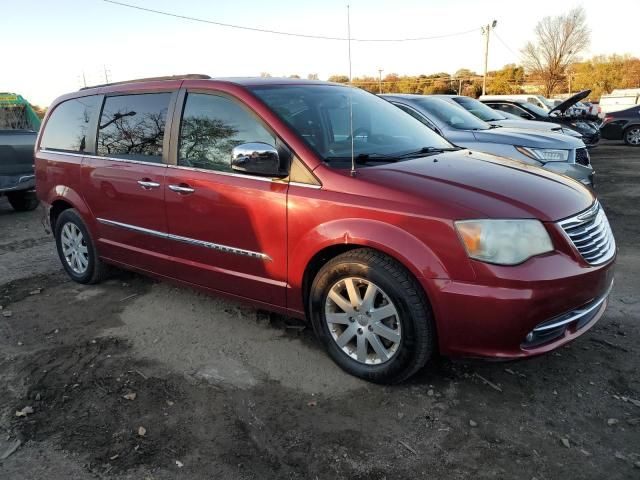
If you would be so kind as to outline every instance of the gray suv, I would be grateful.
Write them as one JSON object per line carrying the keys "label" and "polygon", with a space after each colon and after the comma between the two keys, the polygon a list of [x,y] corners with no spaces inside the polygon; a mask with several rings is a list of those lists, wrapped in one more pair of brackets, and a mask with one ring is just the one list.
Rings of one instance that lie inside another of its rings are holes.
{"label": "gray suv", "polygon": [[381,96],[414,117],[455,145],[473,150],[492,154],[517,160],[544,168],[570,177],[592,188],[594,172],[591,166],[589,153],[583,141],[570,136],[558,133],[510,128],[493,126],[481,120],[460,106],[455,106],[446,100],[429,96],[405,94],[386,94]]}

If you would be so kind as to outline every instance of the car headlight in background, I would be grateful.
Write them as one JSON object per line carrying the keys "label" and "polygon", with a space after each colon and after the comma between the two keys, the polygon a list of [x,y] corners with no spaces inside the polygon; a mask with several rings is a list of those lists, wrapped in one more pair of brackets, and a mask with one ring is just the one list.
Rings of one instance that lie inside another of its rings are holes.
{"label": "car headlight in background", "polygon": [[521,153],[535,160],[542,162],[567,161],[569,156],[569,151],[560,149],[543,149],[527,147],[516,146],[515,148]]}
{"label": "car headlight in background", "polygon": [[469,257],[485,262],[502,265],[515,265],[523,262],[533,256],[552,251],[553,247],[551,240],[543,224],[538,220],[530,219],[514,220],[506,219],[502,220],[488,219],[481,220],[466,220],[453,222]]}

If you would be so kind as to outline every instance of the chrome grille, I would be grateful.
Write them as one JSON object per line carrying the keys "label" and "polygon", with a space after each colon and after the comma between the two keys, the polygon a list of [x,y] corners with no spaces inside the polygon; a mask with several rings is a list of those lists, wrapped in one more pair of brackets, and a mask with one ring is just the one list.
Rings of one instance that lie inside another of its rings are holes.
{"label": "chrome grille", "polygon": [[597,201],[589,209],[575,216],[559,222],[560,225],[578,251],[586,262],[593,265],[604,263],[614,256],[616,249],[615,240],[607,218],[603,210]]}
{"label": "chrome grille", "polygon": [[587,166],[591,165],[590,164],[590,156],[587,149],[585,148],[577,148],[576,153],[575,162],[582,165]]}

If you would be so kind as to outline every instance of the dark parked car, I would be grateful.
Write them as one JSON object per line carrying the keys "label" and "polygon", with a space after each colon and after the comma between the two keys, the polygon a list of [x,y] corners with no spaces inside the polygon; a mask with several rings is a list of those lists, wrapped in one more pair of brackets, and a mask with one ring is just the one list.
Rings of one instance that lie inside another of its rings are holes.
{"label": "dark parked car", "polygon": [[604,119],[601,131],[603,138],[611,140],[618,140],[622,139],[627,145],[636,146],[640,146],[640,106],[636,106],[623,110],[607,113]]}
{"label": "dark parked car", "polygon": [[37,206],[38,202],[35,191],[34,158],[34,147],[40,122],[28,103],[19,95],[8,93],[0,93],[0,196],[5,195],[14,209],[18,211],[34,210]]}
{"label": "dark parked car", "polygon": [[72,93],[56,99],[48,112],[36,149],[37,193],[47,208],[62,266],[74,281],[93,284],[103,278],[108,263],[248,302],[259,307],[310,320],[322,344],[339,367],[371,382],[398,382],[418,371],[433,354],[518,358],[542,354],[571,341],[593,326],[604,313],[612,284],[616,245],[604,211],[589,189],[561,175],[523,163],[457,148],[394,105],[365,91],[343,85],[287,79],[170,79],[105,86]]}
{"label": "dark parked car", "polygon": [[547,111],[522,99],[512,99],[487,96],[481,96],[480,101],[494,109],[512,114],[528,120],[544,121],[558,123],[566,126],[581,133],[583,141],[587,147],[593,147],[597,145],[600,139],[600,133],[598,127],[594,123],[579,118],[563,115],[574,104],[589,95],[590,90],[586,90],[571,97]]}

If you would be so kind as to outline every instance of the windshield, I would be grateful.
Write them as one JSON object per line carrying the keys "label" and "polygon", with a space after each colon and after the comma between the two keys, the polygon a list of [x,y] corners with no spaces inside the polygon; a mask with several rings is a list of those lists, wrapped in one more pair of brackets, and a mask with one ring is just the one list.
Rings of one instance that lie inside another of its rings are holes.
{"label": "windshield", "polygon": [[461,106],[466,110],[480,119],[486,122],[508,119],[503,113],[491,108],[479,101],[468,97],[454,97],[451,99]]}
{"label": "windshield", "polygon": [[355,157],[368,158],[379,161],[393,161],[397,157],[429,149],[450,149],[455,147],[427,127],[387,101],[360,89],[328,85],[297,85],[291,86],[272,85],[251,87],[252,91],[260,98],[325,160],[330,163],[343,163],[351,157],[350,100],[353,120],[353,148]]}
{"label": "windshield", "polygon": [[466,130],[486,130],[492,128],[488,124],[481,120],[464,109],[455,106],[444,100],[437,98],[424,97],[414,100],[420,107],[423,110],[440,121],[455,129]]}

